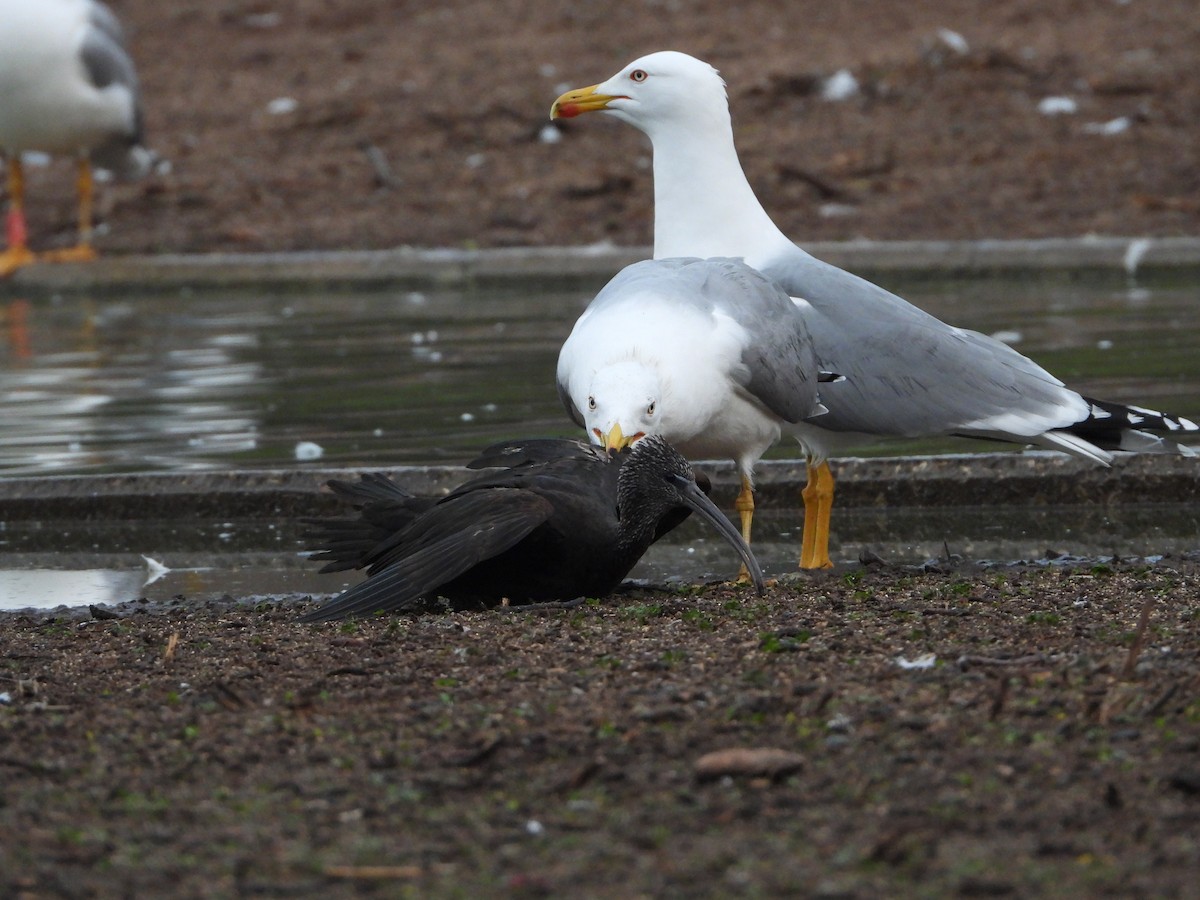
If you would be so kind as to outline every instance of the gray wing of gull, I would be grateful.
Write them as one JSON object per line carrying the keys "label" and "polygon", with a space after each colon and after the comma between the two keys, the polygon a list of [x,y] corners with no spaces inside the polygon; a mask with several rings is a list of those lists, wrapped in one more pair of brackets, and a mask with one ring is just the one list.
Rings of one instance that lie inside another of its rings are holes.
{"label": "gray wing of gull", "polygon": [[145,175],[157,158],[154,153],[143,148],[143,119],[138,81],[134,64],[125,47],[120,24],[109,8],[99,1],[89,4],[87,25],[78,51],[81,64],[90,83],[99,90],[123,90],[128,104],[128,118],[126,127],[112,134],[103,142],[91,148],[89,155],[92,162],[125,178],[137,178]]}
{"label": "gray wing of gull", "polygon": [[[747,338],[741,357],[741,367],[733,374],[739,385],[780,418],[793,423],[824,413],[818,395],[818,358],[805,318],[779,286],[739,260],[722,258],[706,259],[676,258],[641,261],[622,270],[600,293],[587,310],[600,312],[610,305],[624,303],[631,294],[652,293],[657,302],[669,302],[705,312],[714,317],[726,316],[745,330]],[[560,392],[574,419],[579,419],[560,383]]]}
{"label": "gray wing of gull", "polygon": [[88,23],[91,28],[101,32],[106,35],[117,44],[124,46],[125,42],[123,30],[118,19],[109,6],[100,0],[93,0],[89,3],[88,14]]}
{"label": "gray wing of gull", "polygon": [[80,56],[92,84],[99,89],[115,84],[126,88],[137,98],[138,84],[134,64],[125,49],[119,24],[110,10],[101,4],[93,4],[89,12],[88,28],[85,32],[80,50]]}
{"label": "gray wing of gull", "polygon": [[1040,366],[999,341],[979,333],[950,326],[873,283],[816,259],[798,248],[794,254],[760,265],[761,270],[797,299],[812,336],[820,367],[845,376],[843,381],[821,386],[821,397],[830,411],[813,423],[824,429],[886,436],[909,437],[938,434],[973,434],[996,437],[1028,438],[1056,428],[1067,427],[1088,417],[1089,403]]}

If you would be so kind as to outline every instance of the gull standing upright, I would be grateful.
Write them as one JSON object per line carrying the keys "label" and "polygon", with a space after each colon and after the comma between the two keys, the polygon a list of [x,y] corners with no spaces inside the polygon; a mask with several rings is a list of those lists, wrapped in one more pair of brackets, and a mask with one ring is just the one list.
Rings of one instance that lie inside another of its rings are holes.
{"label": "gull standing upright", "polygon": [[[108,6],[96,0],[0,0],[0,156],[7,158],[9,206],[6,222],[7,247],[0,255],[0,278],[33,261],[77,261],[94,259],[95,252],[91,244],[94,188],[92,163],[126,177],[137,177],[147,172],[155,156],[142,145],[142,120],[137,79],[133,64],[124,46],[120,25]],[[25,151],[72,155],[78,159],[77,189],[79,202],[77,246],[35,255],[28,247],[24,208],[24,176],[21,154]]]}
{"label": "gull standing upright", "polygon": [[571,417],[588,431],[589,437],[609,449],[619,448],[650,434],[661,435],[689,458],[731,457],[737,466],[742,483],[737,502],[744,540],[750,542],[753,507],[753,464],[785,433],[792,434],[804,419],[825,413],[817,392],[821,376],[804,317],[781,288],[738,259],[675,259],[641,261],[625,268],[604,287],[580,317],[560,351],[557,372],[558,391]]}
{"label": "gull standing upright", "polygon": [[601,110],[643,131],[652,142],[655,201],[654,256],[740,257],[783,287],[800,309],[810,331],[821,368],[841,373],[844,379],[821,390],[828,414],[796,428],[808,459],[802,568],[828,568],[829,519],[834,480],[826,459],[841,449],[870,439],[949,435],[1034,444],[1108,464],[1114,451],[1194,453],[1172,439],[1198,430],[1195,423],[1151,410],[1091,400],[1070,389],[1040,366],[1002,343],[984,335],[948,325],[876,285],[809,255],[784,235],[767,214],[748,183],[737,156],[724,81],[711,65],[679,52],[662,51],[637,59],[605,82],[562,94],[552,105],[551,118],[566,118]]}

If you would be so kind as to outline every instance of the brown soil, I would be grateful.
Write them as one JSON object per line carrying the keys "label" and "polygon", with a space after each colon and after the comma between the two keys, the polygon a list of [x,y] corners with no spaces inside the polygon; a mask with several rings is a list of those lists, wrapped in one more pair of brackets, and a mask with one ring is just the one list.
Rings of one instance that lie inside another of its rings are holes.
{"label": "brown soil", "polygon": [[[1006,896],[1196,897],[1200,850],[1200,573],[1193,559],[1143,565],[921,573],[878,566],[802,577],[763,598],[719,586],[684,595],[635,591],[573,609],[434,615],[333,626],[299,626],[296,602],[128,605],[113,620],[77,615],[0,615],[0,829],[0,894],[7,896]],[[1191,2],[1018,2],[569,4],[565,3],[223,0],[212,4],[118,0],[145,86],[148,133],[174,171],[107,192],[105,251],[131,252],[650,242],[649,152],[641,136],[600,116],[569,123],[557,145],[538,140],[559,89],[598,81],[641,52],[673,46],[711,60],[727,75],[746,170],[780,224],[799,239],[1018,237],[1085,234],[1195,234],[1200,223],[1200,84],[1195,69],[1200,23]],[[70,171],[59,164],[31,176],[32,237],[43,244],[71,239]],[[853,70],[864,92],[841,104],[820,100],[814,85],[842,67]],[[1049,95],[1074,96],[1078,114],[1048,119],[1035,108]],[[704,754],[734,748],[782,751],[715,761],[715,774],[697,774]],[[939,26],[961,33],[971,50],[960,58],[936,42]],[[1089,134],[1085,125],[1130,116],[1124,135]],[[935,667],[905,671],[896,661],[933,653]],[[295,112],[269,115],[268,102],[295,97]],[[366,151],[386,161],[392,178],[381,180]]]}
{"label": "brown soil", "polygon": [[[1195,897],[1200,846],[1200,567],[1178,558],[1157,564],[928,573],[880,567],[803,577],[760,598],[730,587],[678,594],[638,591],[568,609],[502,610],[303,627],[294,602],[128,605],[116,617],[0,615],[0,688],[12,696],[0,712],[0,891],[6,896],[589,896],[828,896]],[[937,656],[931,669],[901,667],[930,653]]]}
{"label": "brown soil", "polygon": [[[652,214],[648,145],[640,133],[599,115],[568,123],[556,145],[538,140],[557,92],[601,80],[638,55],[666,47],[690,52],[719,66],[729,83],[739,146],[748,176],[781,226],[797,239],[1005,238],[1088,234],[1177,235],[1200,231],[1200,80],[1195,72],[1200,20],[1191,1],[1033,0],[983,4],[969,0],[918,0],[904,3],[746,2],[699,0],[612,5],[519,0],[455,0],[437,4],[396,0],[223,0],[213,3],[112,0],[125,23],[143,81],[148,140],[173,163],[173,173],[109,191],[101,247],[111,252],[299,249],[650,243]],[[71,173],[67,164],[35,172],[30,189],[35,242],[64,243],[72,237]],[[819,98],[821,79],[848,68],[862,85],[859,96],[837,104]],[[1070,96],[1079,104],[1076,115],[1042,116],[1036,106],[1047,96]],[[1132,123],[1123,134],[1104,136],[1087,129],[1124,116]],[[937,38],[941,27],[961,34],[969,50],[960,56]],[[273,116],[267,105],[278,97],[295,99],[296,111]]]}

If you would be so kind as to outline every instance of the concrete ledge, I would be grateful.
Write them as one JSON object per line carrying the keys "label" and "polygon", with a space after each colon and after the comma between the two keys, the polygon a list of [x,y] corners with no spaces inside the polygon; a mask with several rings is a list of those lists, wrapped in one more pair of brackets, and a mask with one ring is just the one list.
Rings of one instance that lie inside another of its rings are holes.
{"label": "concrete ledge", "polygon": [[[1121,458],[1109,470],[1053,452],[836,460],[837,508],[1010,506],[1041,507],[1064,505],[1111,506],[1129,504],[1200,504],[1200,460],[1168,456],[1136,456]],[[387,471],[414,494],[443,493],[475,474],[462,467],[435,467],[287,470],[48,477],[0,480],[0,521],[46,521],[274,519],[329,514],[340,507],[321,487],[328,478],[354,478],[362,471]],[[758,503],[761,509],[797,507],[806,475],[803,462],[765,461],[757,470]],[[701,462],[696,465],[713,479],[715,499],[723,506],[732,504],[737,485],[736,473],[729,462]]]}
{"label": "concrete ledge", "polygon": [[[0,285],[0,295],[16,292],[43,291],[208,288],[227,288],[241,286],[294,288],[318,286],[457,285],[493,282],[606,280],[621,267],[650,256],[650,248],[600,245],[583,247],[513,248],[471,250],[402,248],[374,251],[319,251],[292,253],[106,256],[90,264],[35,265],[21,270]],[[1088,237],[1034,240],[934,241],[816,243],[805,245],[815,256],[856,272],[955,275],[1086,270],[1131,275],[1159,271],[1200,270],[1200,238]]]}

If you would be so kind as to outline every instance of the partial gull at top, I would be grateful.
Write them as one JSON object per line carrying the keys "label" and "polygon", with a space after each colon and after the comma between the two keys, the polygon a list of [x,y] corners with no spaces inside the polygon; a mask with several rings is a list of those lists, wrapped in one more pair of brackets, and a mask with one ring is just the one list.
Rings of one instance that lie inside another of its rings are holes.
{"label": "partial gull at top", "polygon": [[[129,178],[145,174],[156,157],[142,145],[142,116],[138,82],[132,61],[125,48],[121,27],[110,8],[97,0],[0,0],[0,156],[7,158],[9,206],[6,231],[7,247],[0,255],[0,278],[33,261],[81,261],[96,256],[91,244],[93,192],[92,164]],[[77,246],[36,255],[27,246],[24,212],[24,180],[20,154],[31,151],[74,156],[78,160],[79,230]]]}

